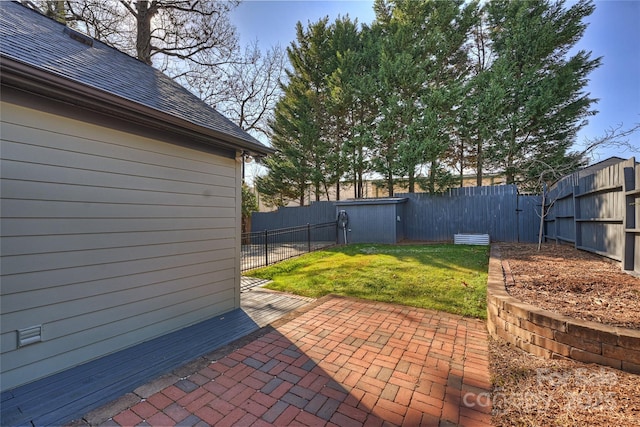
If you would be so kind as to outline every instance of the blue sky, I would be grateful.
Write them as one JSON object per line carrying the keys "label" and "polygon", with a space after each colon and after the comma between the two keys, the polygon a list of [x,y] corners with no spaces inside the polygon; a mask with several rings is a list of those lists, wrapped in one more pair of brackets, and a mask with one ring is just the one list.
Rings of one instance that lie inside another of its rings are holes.
{"label": "blue sky", "polygon": [[[589,123],[578,135],[578,147],[588,138],[597,138],[608,129],[622,125],[626,129],[640,122],[640,0],[597,0],[595,12],[587,19],[589,26],[584,36],[576,47],[581,50],[592,51],[592,57],[603,57],[601,66],[590,75],[590,82],[586,91],[599,100],[595,108],[600,112],[589,119]],[[305,25],[328,15],[331,21],[340,15],[358,19],[360,23],[370,23],[374,20],[373,1],[363,0],[321,1],[292,1],[246,0],[233,12],[233,20],[238,29],[243,45],[257,39],[263,49],[278,44],[285,48],[295,39],[295,25],[299,20]],[[640,161],[640,131],[628,139],[637,152],[624,152],[614,148],[596,150],[592,163],[615,155],[626,158],[634,156]]]}

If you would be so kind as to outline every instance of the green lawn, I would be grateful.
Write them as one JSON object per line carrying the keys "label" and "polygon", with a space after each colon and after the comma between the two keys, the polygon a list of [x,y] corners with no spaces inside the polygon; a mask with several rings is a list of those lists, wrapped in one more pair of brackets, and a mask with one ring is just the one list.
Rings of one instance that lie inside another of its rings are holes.
{"label": "green lawn", "polygon": [[267,288],[317,298],[331,293],[341,295],[445,311],[451,313],[486,319],[486,289],[489,247],[445,244],[431,245],[384,245],[360,244],[338,247],[311,253],[264,268],[251,271],[248,275],[274,281]]}

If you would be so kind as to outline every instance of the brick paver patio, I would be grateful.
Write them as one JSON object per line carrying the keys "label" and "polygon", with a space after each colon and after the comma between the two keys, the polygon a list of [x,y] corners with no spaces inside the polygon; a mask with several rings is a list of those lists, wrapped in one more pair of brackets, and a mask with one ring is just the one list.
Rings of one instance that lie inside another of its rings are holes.
{"label": "brick paver patio", "polygon": [[101,425],[108,426],[170,426],[232,426],[308,426],[409,425],[444,426],[453,425],[476,426],[490,425],[488,353],[485,322],[433,311],[346,298],[328,297],[321,300],[308,311],[221,358],[180,379],[120,412]]}

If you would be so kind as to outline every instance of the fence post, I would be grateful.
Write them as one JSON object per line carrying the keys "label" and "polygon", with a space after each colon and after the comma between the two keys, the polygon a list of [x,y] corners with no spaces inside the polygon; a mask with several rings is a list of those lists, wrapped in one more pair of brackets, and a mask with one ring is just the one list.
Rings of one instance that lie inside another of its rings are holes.
{"label": "fence post", "polygon": [[308,248],[308,252],[311,252],[311,227],[309,223],[307,223],[307,232]]}
{"label": "fence post", "polygon": [[264,242],[265,248],[265,266],[267,266],[269,265],[268,258],[268,230],[265,230],[264,232],[265,244]]}

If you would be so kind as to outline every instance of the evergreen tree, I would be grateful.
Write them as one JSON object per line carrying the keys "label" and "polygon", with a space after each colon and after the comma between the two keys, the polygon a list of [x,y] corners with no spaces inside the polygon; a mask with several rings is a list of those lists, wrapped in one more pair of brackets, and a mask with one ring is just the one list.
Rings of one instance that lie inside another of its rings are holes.
{"label": "evergreen tree", "polygon": [[539,0],[522,1],[492,0],[480,7],[477,1],[375,0],[376,22],[359,30],[356,23],[340,18],[330,25],[327,18],[304,28],[298,23],[296,40],[288,50],[292,67],[273,121],[273,145],[279,152],[267,162],[270,173],[257,187],[268,189],[280,202],[295,197],[303,204],[306,186],[313,185],[317,199],[334,184],[340,197],[339,181],[345,175],[354,181],[354,197],[362,197],[363,174],[374,171],[384,178],[389,195],[393,196],[398,179],[408,183],[410,193],[418,184],[431,193],[455,185],[452,171],[456,171],[461,186],[465,170],[475,169],[479,186],[486,171],[506,173],[508,183],[522,182],[527,185],[538,181],[540,167],[576,166],[579,159],[566,153],[596,102],[583,92],[589,74],[601,61],[582,51],[569,58],[568,53],[585,31],[583,20],[594,10],[590,0],[582,0],[567,9],[563,1]]}
{"label": "evergreen tree", "polygon": [[582,21],[594,11],[594,4],[589,0],[582,0],[567,8],[564,1],[532,0],[525,2],[514,2],[506,0],[494,0],[487,5],[493,48],[496,58],[492,65],[486,84],[494,98],[489,123],[493,138],[487,152],[489,166],[505,172],[507,183],[522,182],[525,186],[536,181],[540,163],[558,165],[576,161],[566,153],[574,142],[578,130],[586,124],[586,118],[596,113],[590,109],[595,100],[583,91],[588,82],[587,75],[600,64],[600,59],[591,59],[589,53],[582,50],[569,58],[568,53],[584,33],[587,25]]}
{"label": "evergreen tree", "polygon": [[381,29],[379,64],[380,98],[380,119],[377,123],[378,136],[374,163],[377,171],[386,177],[390,195],[393,191],[392,175],[397,174],[408,179],[409,191],[413,193],[419,166],[427,165],[428,179],[424,181],[428,190],[433,192],[451,185],[445,164],[453,142],[452,130],[463,95],[463,84],[468,72],[467,55],[467,41],[469,32],[476,19],[476,3],[466,4],[462,1],[402,0],[389,1],[379,0],[375,4],[377,24]]}
{"label": "evergreen tree", "polygon": [[[327,137],[329,122],[327,77],[332,73],[335,67],[335,53],[331,47],[332,27],[328,22],[328,16],[314,23],[310,23],[306,29],[298,21],[296,29],[296,41],[287,49],[292,70],[287,73],[289,81],[285,91],[285,98],[290,96],[298,100],[298,128],[300,143],[304,146],[309,166],[308,180],[314,189],[315,199],[319,201],[328,184],[329,178],[331,147]],[[277,120],[273,132],[279,133]]]}
{"label": "evergreen tree", "polygon": [[287,52],[292,69],[287,71],[288,82],[282,86],[283,95],[276,105],[274,119],[271,123],[272,145],[278,152],[264,163],[268,170],[268,175],[257,182],[258,189],[267,196],[273,197],[279,194],[282,200],[293,198],[298,199],[300,206],[304,205],[307,186],[312,185],[315,190],[316,200],[318,200],[325,182],[325,164],[328,148],[321,137],[326,117],[326,87],[325,80],[329,67],[325,61],[329,55],[328,38],[329,40],[328,18],[324,18],[315,23],[310,23],[306,30],[299,21],[296,28],[296,40],[288,47]]}
{"label": "evergreen tree", "polygon": [[297,200],[302,207],[305,203],[305,197],[308,184],[317,177],[317,164],[313,164],[318,156],[319,147],[317,145],[319,132],[317,124],[312,114],[310,94],[306,87],[299,82],[292,82],[284,90],[285,94],[276,105],[274,120],[271,124],[272,134],[272,147],[277,151],[265,160],[264,165],[269,173],[256,181],[257,189],[278,205],[283,205],[292,200]]}
{"label": "evergreen tree", "polygon": [[410,2],[390,2],[383,0],[377,0],[375,4],[378,41],[378,63],[377,78],[378,118],[375,123],[375,135],[372,139],[372,168],[386,179],[388,195],[393,197],[396,177],[408,176],[412,181],[420,153],[420,148],[415,140],[411,139],[410,126],[417,117],[417,99],[422,84],[426,79],[421,65],[422,59],[411,26],[403,12],[402,6],[411,7]]}
{"label": "evergreen tree", "polygon": [[379,35],[376,30],[364,25],[358,35],[357,40],[351,39],[350,48],[338,54],[338,66],[330,79],[331,92],[336,106],[340,109],[335,112],[344,116],[343,123],[346,127],[347,133],[343,148],[346,175],[352,180],[354,189],[353,198],[364,198],[363,187],[364,174],[372,170],[371,161],[372,157],[371,150],[374,146],[375,126],[378,116],[380,95],[379,82],[377,77],[379,48]]}
{"label": "evergreen tree", "polygon": [[465,172],[471,169],[476,170],[476,186],[483,186],[484,156],[484,148],[491,135],[486,131],[487,125],[487,111],[492,109],[493,98],[485,86],[487,72],[493,60],[485,9],[477,4],[470,4],[469,12],[473,16],[467,44],[468,64],[468,69],[461,88],[461,102],[456,111],[452,132],[452,138],[454,143],[448,153],[447,165],[458,173],[457,184],[463,186]]}
{"label": "evergreen tree", "polygon": [[[423,67],[426,71],[426,79],[423,84],[420,99],[421,111],[414,133],[422,143],[422,161],[428,165],[428,174],[425,188],[431,193],[443,190],[453,185],[454,181],[451,172],[452,161],[456,157],[451,155],[458,139],[456,132],[456,123],[459,119],[466,94],[466,84],[471,67],[468,60],[468,40],[472,29],[477,20],[476,2],[452,1],[445,2],[435,1],[426,1],[422,8],[426,30],[422,43],[424,46],[425,58]],[[459,156],[464,156],[464,150]]]}
{"label": "evergreen tree", "polygon": [[[287,198],[294,193],[302,206],[305,202],[306,186],[311,185],[317,201],[324,194],[328,194],[330,185],[338,185],[347,168],[345,149],[346,143],[352,136],[353,123],[350,93],[344,80],[344,69],[350,66],[351,56],[357,48],[359,36],[356,24],[347,18],[339,18],[331,24],[324,18],[303,28],[301,22],[296,25],[297,38],[287,50],[291,66],[287,73],[288,81],[283,87],[284,95],[276,105],[275,118],[271,125],[273,146],[278,151],[277,155],[266,163],[270,177],[257,185],[263,191],[275,191]],[[287,176],[280,189],[275,184],[276,176]],[[270,181],[274,185],[266,186]]]}
{"label": "evergreen tree", "polygon": [[353,166],[359,162],[353,160],[358,154],[352,150],[356,134],[355,130],[359,123],[364,107],[358,98],[352,82],[353,76],[363,71],[359,63],[358,56],[362,49],[361,34],[358,28],[357,21],[352,21],[347,17],[337,19],[331,26],[331,36],[330,43],[333,56],[332,73],[326,78],[327,90],[327,121],[323,135],[329,148],[329,153],[327,159],[327,184],[335,186],[337,201],[341,197],[340,180],[348,173],[353,176],[351,172]]}

